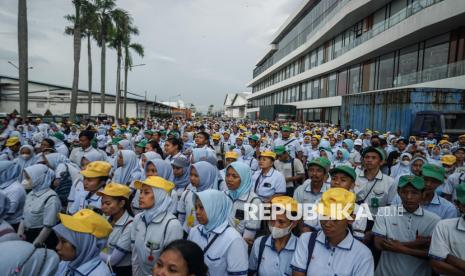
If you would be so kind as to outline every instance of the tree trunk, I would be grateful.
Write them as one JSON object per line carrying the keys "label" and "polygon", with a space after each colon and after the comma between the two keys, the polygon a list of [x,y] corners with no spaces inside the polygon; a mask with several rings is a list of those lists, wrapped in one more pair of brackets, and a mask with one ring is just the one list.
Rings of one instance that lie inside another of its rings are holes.
{"label": "tree trunk", "polygon": [[124,96],[123,117],[125,121],[127,117],[127,91],[128,73],[129,67],[126,61],[125,65],[124,80]]}
{"label": "tree trunk", "polygon": [[80,17],[80,0],[74,0],[75,10],[76,16],[75,14],[74,37],[73,41],[74,53],[74,68],[73,79],[71,99],[70,118],[71,121],[75,121],[76,116],[77,104],[78,91],[79,79],[79,64],[80,60],[81,42]]}
{"label": "tree trunk", "polygon": [[19,92],[20,110],[20,114],[23,119],[27,119],[28,107],[28,43],[28,37],[27,14],[27,0],[18,0],[18,43],[19,77]]}
{"label": "tree trunk", "polygon": [[120,78],[121,60],[121,47],[119,46],[117,46],[117,69],[116,88],[116,109],[115,116],[117,120],[121,117],[120,110]]}
{"label": "tree trunk", "polygon": [[91,35],[92,34],[88,33],[87,38],[88,59],[88,113],[90,117],[92,114],[92,65],[91,46]]}
{"label": "tree trunk", "polygon": [[104,18],[103,20],[101,33],[102,31],[101,40],[101,90],[100,88],[101,96],[101,100],[100,98],[101,104],[101,113],[105,113],[105,85],[106,55],[106,22]]}

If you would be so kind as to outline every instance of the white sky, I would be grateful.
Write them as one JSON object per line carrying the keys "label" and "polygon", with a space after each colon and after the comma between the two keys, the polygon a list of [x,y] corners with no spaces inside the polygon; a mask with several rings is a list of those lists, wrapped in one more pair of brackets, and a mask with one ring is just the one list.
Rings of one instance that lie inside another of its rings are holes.
{"label": "white sky", "polygon": [[[179,94],[186,103],[193,103],[204,112],[210,104],[215,104],[215,110],[222,109],[225,93],[251,91],[245,84],[252,79],[252,72],[257,62],[268,50],[271,37],[303,0],[119,0],[116,5],[129,11],[140,31],[140,35],[132,40],[144,45],[146,53],[143,59],[134,56],[134,64],[145,63],[144,67],[135,67],[129,74],[128,91],[143,95],[147,90],[150,101],[154,99],[167,101],[169,97]],[[29,0],[28,5],[29,50],[29,64],[35,68],[29,74],[30,80],[45,82],[67,86],[71,86],[73,73],[73,37],[64,35],[64,26],[69,25],[62,16],[74,13],[71,0]],[[17,71],[7,61],[17,62],[17,0],[0,0],[0,74],[17,77]],[[108,93],[114,94],[116,74],[116,55],[114,50],[108,50],[107,55],[107,64],[106,85]],[[93,42],[93,91],[100,91],[100,49]],[[80,71],[80,89],[87,89],[87,45],[83,39],[81,54]]]}

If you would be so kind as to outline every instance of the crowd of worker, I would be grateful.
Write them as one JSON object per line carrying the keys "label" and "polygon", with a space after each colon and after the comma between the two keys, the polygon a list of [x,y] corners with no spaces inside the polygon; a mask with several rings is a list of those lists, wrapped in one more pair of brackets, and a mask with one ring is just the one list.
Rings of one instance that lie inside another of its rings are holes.
{"label": "crowd of worker", "polygon": [[[12,115],[0,123],[0,274],[5,275],[213,275],[416,275],[465,275],[465,133],[455,138],[431,132],[418,137],[366,129],[342,129],[332,125],[294,122],[282,123],[215,118],[190,120],[174,119],[133,119],[115,124],[111,121],[44,123],[39,119],[25,121]],[[263,206],[282,211],[268,219],[247,217],[250,206]],[[303,204],[315,204],[318,216],[314,218],[297,216]],[[360,211],[368,212],[371,216],[359,216]]]}

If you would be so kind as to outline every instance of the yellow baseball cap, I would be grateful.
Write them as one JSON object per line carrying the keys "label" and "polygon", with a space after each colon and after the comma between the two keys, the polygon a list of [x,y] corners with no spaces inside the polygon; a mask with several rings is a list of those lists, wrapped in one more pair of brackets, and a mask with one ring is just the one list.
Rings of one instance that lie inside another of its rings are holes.
{"label": "yellow baseball cap", "polygon": [[298,210],[298,202],[294,199],[292,197],[286,196],[276,196],[278,197],[274,197],[271,201],[271,205],[279,206],[279,207],[292,212],[297,212]]}
{"label": "yellow baseball cap", "polygon": [[175,186],[172,182],[168,181],[161,177],[157,176],[149,176],[146,180],[142,181],[135,181],[133,186],[137,189],[141,189],[144,184],[152,187],[159,188],[164,190],[169,194],[171,191]]}
{"label": "yellow baseball cap", "polygon": [[131,194],[131,189],[127,186],[125,185],[112,182],[106,185],[103,191],[98,191],[97,194],[99,196],[108,195],[106,196],[119,197],[126,197],[128,200]]}
{"label": "yellow baseball cap", "polygon": [[236,137],[236,141],[238,138],[240,140],[244,140],[243,136],[240,135]]}
{"label": "yellow baseball cap", "polygon": [[341,188],[331,188],[322,194],[320,203],[317,208],[319,214],[330,219],[335,220],[342,220],[347,219],[346,214],[342,211],[347,211],[347,214],[352,215],[355,206],[355,202],[356,198],[355,194],[345,189]]}
{"label": "yellow baseball cap", "polygon": [[447,144],[450,142],[446,140],[441,140],[439,143],[439,145]]}
{"label": "yellow baseball cap", "polygon": [[215,140],[220,140],[221,139],[221,135],[217,133],[213,134],[212,135],[212,139]]}
{"label": "yellow baseball cap", "polygon": [[238,159],[238,153],[234,151],[230,151],[225,153],[225,158],[228,159]]}
{"label": "yellow baseball cap", "polygon": [[266,157],[270,157],[274,159],[276,159],[276,153],[272,151],[267,150],[260,153],[262,154],[260,156]]}
{"label": "yellow baseball cap", "polygon": [[104,218],[93,211],[89,209],[83,209],[72,215],[72,216],[60,213],[59,216],[62,224],[67,228],[76,232],[85,233],[91,234],[97,238],[106,238],[112,232],[112,227],[110,223]]}
{"label": "yellow baseball cap", "polygon": [[445,155],[441,157],[441,163],[447,165],[451,166],[455,164],[456,162],[456,156],[452,155]]}
{"label": "yellow baseball cap", "polygon": [[85,170],[82,170],[81,173],[84,177],[90,178],[94,178],[108,176],[112,167],[110,163],[103,161],[95,161],[88,164]]}
{"label": "yellow baseball cap", "polygon": [[5,144],[6,147],[12,146],[18,143],[20,143],[20,141],[18,137],[15,136],[13,137],[8,138]]}
{"label": "yellow baseball cap", "polygon": [[458,137],[459,138],[465,138],[465,134],[463,134]]}

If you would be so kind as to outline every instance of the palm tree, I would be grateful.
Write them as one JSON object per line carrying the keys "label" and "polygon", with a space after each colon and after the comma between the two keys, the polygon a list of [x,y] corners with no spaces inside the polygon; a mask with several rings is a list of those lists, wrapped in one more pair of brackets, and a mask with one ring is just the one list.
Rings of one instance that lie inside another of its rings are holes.
{"label": "palm tree", "polygon": [[101,83],[100,81],[101,89],[100,88],[101,96],[101,113],[105,113],[105,88],[106,54],[106,45],[108,38],[109,33],[112,27],[112,23],[111,12],[116,8],[115,0],[95,0],[95,4],[97,12],[98,28],[98,46],[101,47]]}
{"label": "palm tree", "polygon": [[[124,97],[123,116],[124,120],[127,116],[127,96],[128,70],[132,70],[132,66],[133,64],[132,59],[131,50],[141,57],[145,56],[144,55],[144,48],[141,44],[135,43],[130,43],[131,34],[128,38],[124,43],[125,61],[124,66],[125,64],[124,73]],[[137,28],[134,28],[134,34],[138,34],[138,32]]]}
{"label": "palm tree", "polygon": [[[96,36],[97,29],[97,25],[96,6],[89,2],[86,1],[81,3],[81,21],[80,25],[81,33],[81,38],[87,38],[88,67],[88,112],[91,116],[92,102],[92,59],[91,52],[92,54],[91,43],[91,39]],[[74,25],[65,28],[65,33],[69,35],[74,35],[75,15],[68,15],[64,17]]]}
{"label": "palm tree", "polygon": [[78,89],[79,81],[79,68],[81,45],[81,6],[84,0],[73,0],[74,8],[75,6],[74,29],[73,45],[74,53],[74,66],[73,79],[71,99],[70,116],[70,121],[74,121],[76,116],[77,104]]}
{"label": "palm tree", "polygon": [[27,16],[27,0],[18,0],[18,49],[19,71],[19,86],[20,108],[20,114],[23,119],[27,118],[28,102],[28,39]]}

